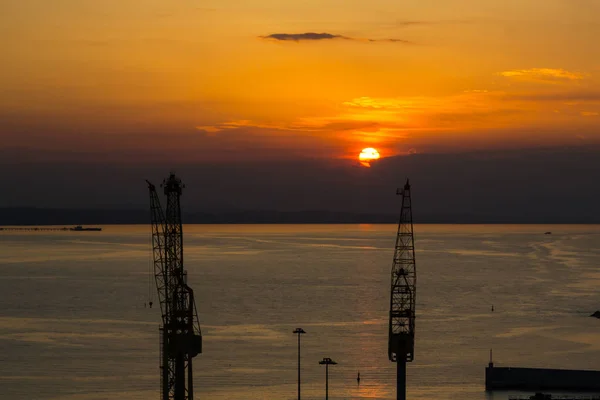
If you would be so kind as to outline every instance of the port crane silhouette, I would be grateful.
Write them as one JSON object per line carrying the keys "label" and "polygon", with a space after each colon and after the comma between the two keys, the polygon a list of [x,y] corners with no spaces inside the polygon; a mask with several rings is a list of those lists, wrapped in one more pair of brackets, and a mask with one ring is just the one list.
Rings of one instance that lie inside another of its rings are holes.
{"label": "port crane silhouette", "polygon": [[402,195],[401,209],[398,226],[393,263],[391,274],[391,288],[389,322],[388,353],[389,360],[397,364],[397,400],[406,400],[406,363],[414,360],[415,321],[416,271],[412,215],[411,188],[408,178],[403,189],[397,189],[397,195]]}
{"label": "port crane silhouette", "polygon": [[193,400],[193,376],[192,359],[202,352],[202,337],[194,297],[194,292],[187,284],[187,272],[184,268],[183,259],[183,237],[181,217],[180,198],[184,184],[172,173],[161,185],[168,200],[164,213],[155,187],[151,182],[147,181],[149,191],[152,229],[152,245],[155,280],[162,317],[160,333],[161,400]]}

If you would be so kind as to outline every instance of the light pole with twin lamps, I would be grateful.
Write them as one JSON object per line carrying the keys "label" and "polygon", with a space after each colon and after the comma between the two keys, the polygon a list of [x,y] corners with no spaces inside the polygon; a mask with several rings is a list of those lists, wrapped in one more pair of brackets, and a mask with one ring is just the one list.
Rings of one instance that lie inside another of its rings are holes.
{"label": "light pole with twin lamps", "polygon": [[301,398],[301,369],[300,364],[301,366],[300,359],[301,361],[300,354],[300,339],[301,335],[307,333],[301,328],[296,328],[293,332],[293,333],[298,335],[298,400],[302,399]]}
{"label": "light pole with twin lamps", "polygon": [[331,365],[337,365],[337,363],[330,358],[323,358],[323,360],[318,362],[321,365],[325,365],[326,367],[326,398],[324,399],[328,400],[328,366]]}

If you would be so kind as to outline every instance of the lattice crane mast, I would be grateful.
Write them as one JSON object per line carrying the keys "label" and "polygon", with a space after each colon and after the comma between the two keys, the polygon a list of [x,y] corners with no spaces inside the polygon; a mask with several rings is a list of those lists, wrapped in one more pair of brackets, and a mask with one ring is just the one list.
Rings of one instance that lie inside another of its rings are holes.
{"label": "lattice crane mast", "polygon": [[393,265],[391,273],[391,289],[389,323],[388,358],[397,364],[397,400],[406,400],[406,362],[413,362],[414,354],[415,324],[416,267],[415,260],[411,197],[411,188],[408,179],[403,189],[397,189],[397,195],[402,195],[402,201],[394,254]]}
{"label": "lattice crane mast", "polygon": [[181,217],[180,198],[184,184],[172,173],[161,185],[167,198],[166,210],[163,212],[155,186],[147,180],[149,190],[152,227],[152,241],[155,279],[162,316],[162,325],[160,329],[161,375],[161,400],[193,400],[193,388],[192,359],[202,352],[202,337],[192,289],[187,284],[187,273],[183,266],[183,237]]}

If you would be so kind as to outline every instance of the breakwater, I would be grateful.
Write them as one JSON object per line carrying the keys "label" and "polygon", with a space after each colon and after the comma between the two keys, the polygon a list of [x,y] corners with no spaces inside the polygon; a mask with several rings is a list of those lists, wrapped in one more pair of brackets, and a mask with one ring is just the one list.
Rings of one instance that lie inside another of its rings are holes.
{"label": "breakwater", "polygon": [[513,390],[536,391],[563,390],[561,391],[587,391],[589,392],[600,391],[600,371],[528,368],[512,367],[495,367],[491,364],[485,369],[485,386],[487,391],[496,390]]}

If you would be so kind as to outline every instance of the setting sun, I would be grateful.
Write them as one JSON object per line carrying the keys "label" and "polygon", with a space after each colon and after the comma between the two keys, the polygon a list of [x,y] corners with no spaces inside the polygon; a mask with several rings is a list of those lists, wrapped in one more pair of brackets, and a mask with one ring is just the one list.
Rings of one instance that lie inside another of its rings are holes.
{"label": "setting sun", "polygon": [[368,167],[370,167],[370,161],[376,160],[380,158],[380,154],[379,153],[376,149],[372,148],[364,148],[359,155],[359,160],[363,166]]}

